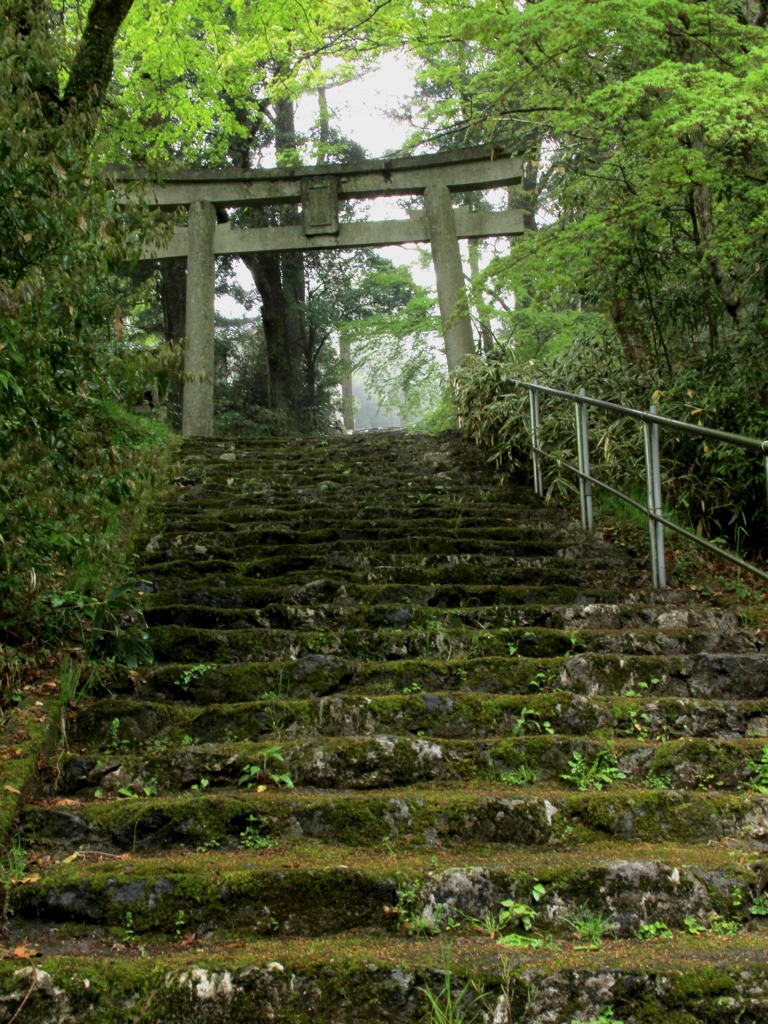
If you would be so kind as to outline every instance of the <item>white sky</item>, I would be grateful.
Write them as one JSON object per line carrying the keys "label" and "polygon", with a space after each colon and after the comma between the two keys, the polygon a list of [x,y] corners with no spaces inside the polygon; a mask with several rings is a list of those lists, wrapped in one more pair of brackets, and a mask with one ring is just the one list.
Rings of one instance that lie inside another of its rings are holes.
{"label": "white sky", "polygon": [[[376,67],[362,78],[327,90],[327,98],[334,126],[344,135],[364,148],[369,158],[375,159],[400,150],[411,132],[410,126],[390,116],[390,112],[400,109],[413,92],[413,72],[403,54],[387,54],[379,60]],[[411,266],[416,282],[434,289],[435,283],[432,266],[422,267],[419,261],[419,247],[412,245],[382,247],[380,251],[395,264]],[[308,96],[297,104],[296,121],[298,131],[308,131],[318,115],[317,98]],[[399,208],[396,200],[381,198],[370,204],[370,219],[404,218],[406,214]]]}
{"label": "white sky", "polygon": [[[401,147],[410,131],[408,126],[389,117],[387,112],[400,108],[413,89],[413,73],[404,55],[390,54],[381,58],[376,68],[362,78],[341,86],[328,88],[327,97],[334,122],[341,132],[363,146],[371,158],[380,157]],[[317,113],[317,103],[310,97],[299,103],[297,110],[297,126],[300,130],[309,128]]]}

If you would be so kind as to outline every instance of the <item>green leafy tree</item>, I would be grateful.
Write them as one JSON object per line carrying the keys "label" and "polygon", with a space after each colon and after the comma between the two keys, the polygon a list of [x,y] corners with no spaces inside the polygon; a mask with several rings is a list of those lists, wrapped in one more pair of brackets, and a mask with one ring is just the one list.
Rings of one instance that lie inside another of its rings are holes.
{"label": "green leafy tree", "polygon": [[[423,25],[416,48],[440,70],[441,102],[433,111],[422,109],[421,141],[460,128],[463,134],[472,129],[539,162],[537,189],[538,227],[489,267],[482,283],[499,302],[508,344],[533,358],[569,356],[569,376],[592,389],[595,360],[613,361],[616,342],[622,363],[632,369],[620,387],[634,403],[647,405],[653,394],[664,412],[726,429],[765,437],[768,392],[766,336],[768,141],[763,97],[766,62],[766,7],[761,1],[734,4],[728,0],[574,0],[566,5],[550,0],[501,6],[489,0],[467,5],[441,0],[422,12]],[[694,442],[679,442],[679,471],[688,475],[694,522],[706,532],[741,531],[764,506],[759,465],[746,471],[736,456],[729,475],[721,452]],[[471,48],[472,76],[452,57],[457,47]],[[754,521],[751,544],[759,543],[759,521]]]}
{"label": "green leafy tree", "polygon": [[136,384],[118,352],[129,282],[124,272],[137,251],[139,219],[126,223],[95,163],[91,149],[111,75],[112,44],[131,2],[93,0],[77,36],[65,29],[46,3],[6,3],[0,34],[0,366],[0,644],[36,634],[36,616],[51,589],[66,586],[76,567],[114,560],[114,515],[141,476],[138,433],[122,418],[117,404]]}

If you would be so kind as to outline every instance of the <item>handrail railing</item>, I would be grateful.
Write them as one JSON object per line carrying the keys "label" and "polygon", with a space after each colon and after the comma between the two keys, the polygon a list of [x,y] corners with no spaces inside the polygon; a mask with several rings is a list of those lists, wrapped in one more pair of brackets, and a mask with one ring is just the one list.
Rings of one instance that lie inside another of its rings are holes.
{"label": "handrail railing", "polygon": [[[578,478],[582,525],[587,530],[593,530],[593,484],[647,515],[649,526],[652,580],[654,588],[664,588],[666,584],[664,527],[686,537],[699,546],[768,581],[768,572],[672,521],[663,515],[660,459],[659,454],[659,427],[672,428],[676,431],[725,442],[762,455],[764,462],[767,501],[768,497],[768,441],[700,426],[659,415],[655,405],[644,411],[588,396],[583,387],[578,394],[531,382],[516,381],[510,383],[526,388],[529,394],[530,426],[534,487],[537,494],[544,497],[542,458],[549,454],[541,448],[540,395],[544,394],[571,400],[574,404],[576,423],[577,467],[560,459],[559,464]],[[641,422],[644,436],[646,491],[647,499],[645,505],[604,482],[592,476],[590,466],[587,407],[603,409]]]}

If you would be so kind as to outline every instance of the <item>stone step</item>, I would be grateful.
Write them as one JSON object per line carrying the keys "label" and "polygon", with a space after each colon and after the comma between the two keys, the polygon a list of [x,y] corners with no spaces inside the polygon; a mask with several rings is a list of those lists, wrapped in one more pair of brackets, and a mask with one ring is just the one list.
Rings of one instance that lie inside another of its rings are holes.
{"label": "stone step", "polygon": [[521,504],[533,507],[535,500],[521,488],[510,487],[489,478],[483,470],[466,470],[452,475],[442,474],[431,479],[406,480],[407,467],[393,471],[389,465],[362,467],[357,473],[351,469],[318,471],[303,473],[289,466],[282,472],[272,467],[255,465],[249,475],[248,467],[241,464],[236,471],[232,463],[206,467],[204,474],[188,476],[177,499],[178,504],[194,503],[208,497],[212,508],[218,508],[229,496],[257,498],[289,503],[295,507],[325,501],[335,495],[343,495],[352,508],[387,497],[404,503],[446,499],[450,501],[454,495],[467,495],[480,502],[505,491],[513,501],[519,496]]}
{"label": "stone step", "polygon": [[[156,566],[153,571],[158,587],[145,580],[145,593],[150,595],[146,614],[149,618],[164,606],[249,609],[287,603],[312,607],[332,605],[334,609],[356,609],[363,615],[370,608],[385,604],[412,613],[420,606],[430,609],[450,609],[453,613],[470,614],[471,610],[493,609],[497,612],[508,607],[519,609],[524,606],[565,608],[563,627],[570,626],[570,619],[585,619],[589,614],[587,607],[609,605],[616,609],[617,628],[626,623],[637,605],[653,606],[658,614],[682,612],[687,605],[676,594],[673,604],[645,590],[634,593],[607,587],[585,590],[578,586],[549,582],[539,587],[526,584],[488,586],[480,584],[370,584],[346,580],[338,574],[320,574],[305,583],[286,583],[278,578],[265,582],[246,580],[239,574],[202,574],[195,580],[159,577]],[[726,628],[731,620],[727,611],[722,619],[708,617],[708,609],[701,612],[699,617],[680,619],[680,625]]]}
{"label": "stone step", "polygon": [[[743,632],[754,651],[759,642],[753,631],[742,631],[737,612],[728,610],[689,608],[668,609],[661,605],[621,604],[496,606],[469,606],[447,609],[409,602],[364,605],[349,600],[340,587],[334,587],[335,600],[326,604],[308,600],[312,595],[296,595],[299,600],[263,601],[264,589],[259,589],[250,604],[238,604],[239,590],[233,594],[234,602],[223,606],[224,593],[217,594],[217,605],[198,605],[188,600],[171,603],[171,594],[160,595],[162,599],[144,612],[145,621],[151,626],[171,624],[218,629],[254,627],[270,629],[309,629],[325,626],[340,628],[369,628],[386,627],[435,630],[440,629],[473,628],[480,630],[498,630],[502,628],[541,628],[553,630],[621,630],[644,629]],[[322,597],[321,587],[316,587],[315,596]]]}
{"label": "stone step", "polygon": [[[438,559],[434,557],[414,560],[406,556],[392,556],[367,566],[365,557],[347,557],[341,554],[325,558],[292,558],[287,556],[261,560],[244,565],[223,559],[175,560],[151,565],[142,575],[155,590],[173,586],[182,581],[205,577],[234,578],[244,585],[255,580],[282,578],[282,585],[297,586],[309,584],[320,578],[336,578],[346,584],[380,584],[397,583],[401,585],[507,587],[521,585],[536,589],[551,586],[573,587],[586,594],[616,586],[617,566],[595,568],[586,550],[582,559],[565,559],[559,564],[547,565],[539,559],[499,559],[474,556]],[[640,569],[622,569],[621,573],[627,587],[643,590],[647,587],[647,574]]]}
{"label": "stone step", "polygon": [[[135,1007],[148,1005],[155,1020],[168,1024],[219,1024],[223,1021],[282,1021],[303,1024],[332,1021],[336,1024],[422,1024],[431,1012],[430,996],[441,1010],[463,1015],[479,1008],[498,1024],[610,1020],[608,1008],[614,1021],[726,1024],[749,1021],[762,1024],[768,1019],[768,975],[761,934],[725,937],[711,926],[700,936],[675,934],[666,941],[608,940],[590,954],[579,939],[551,948],[508,949],[483,934],[455,937],[449,951],[429,937],[337,936],[307,940],[239,936],[237,942],[215,944],[188,934],[170,943],[139,942],[120,928],[118,938],[73,940],[67,955],[32,965],[0,961],[1,1005],[9,1021],[23,1006],[26,1022],[73,1021],[86,999],[90,1021],[99,1022],[138,1020]],[[95,984],[106,972],[109,983]]]}
{"label": "stone step", "polygon": [[208,712],[189,724],[190,734],[174,729],[164,708],[147,708],[142,714],[114,716],[106,749],[85,743],[76,754],[63,755],[57,768],[59,792],[66,794],[139,795],[149,792],[174,793],[203,785],[202,789],[251,784],[337,790],[383,789],[432,782],[499,780],[510,788],[539,784],[557,788],[620,789],[637,786],[663,790],[671,787],[722,790],[754,786],[759,791],[765,787],[764,738],[758,736],[741,743],[729,736],[720,740],[697,737],[666,740],[634,734],[614,740],[590,735],[551,735],[544,730],[525,735],[470,739],[401,733],[354,736],[310,734],[264,737],[259,720],[243,738],[249,720],[236,709]]}
{"label": "stone step", "polygon": [[526,554],[558,557],[562,549],[581,542],[572,531],[528,532],[520,528],[459,528],[426,522],[420,531],[403,524],[387,529],[368,528],[356,530],[333,528],[300,531],[276,526],[245,530],[234,533],[192,531],[166,532],[160,541],[160,534],[146,545],[146,564],[186,556],[208,555],[213,558],[236,558],[245,562],[257,557],[254,552],[270,557],[281,553],[285,547],[296,548],[298,554],[321,554],[331,550],[350,552],[370,550],[377,554],[382,552],[433,553],[443,554],[455,552],[501,554],[523,550]]}
{"label": "stone step", "polygon": [[575,920],[586,905],[600,906],[614,936],[635,937],[643,924],[662,920],[669,929],[684,929],[689,918],[704,927],[713,918],[743,926],[749,923],[756,875],[753,866],[730,863],[725,855],[704,867],[686,865],[672,849],[673,859],[597,859],[592,851],[531,863],[496,851],[491,859],[480,850],[478,859],[433,870],[424,856],[399,863],[397,856],[370,856],[354,850],[291,844],[284,853],[244,849],[223,853],[207,850],[202,854],[164,854],[143,860],[92,857],[53,865],[44,877],[14,889],[9,938],[13,943],[29,939],[28,921],[38,921],[36,931],[44,935],[45,926],[85,925],[91,934],[129,927],[135,936],[159,934],[171,937],[183,930],[215,940],[234,931],[265,937],[315,936],[375,929],[384,936],[408,927],[430,933],[492,929],[489,919],[499,917],[507,901],[517,908],[508,927],[498,926],[498,934],[533,931],[542,936],[571,938]]}
{"label": "stone step", "polygon": [[[457,536],[412,535],[401,532],[399,537],[379,540],[291,541],[287,536],[275,543],[267,543],[258,539],[238,538],[236,542],[216,545],[201,543],[193,537],[188,543],[173,538],[147,555],[145,564],[151,573],[151,565],[186,556],[194,559],[207,558],[246,564],[257,559],[268,561],[286,556],[289,551],[291,558],[312,560],[313,564],[321,564],[320,560],[327,559],[329,565],[338,558],[353,560],[361,567],[383,564],[409,564],[426,557],[438,564],[454,559],[463,563],[470,563],[480,558],[515,565],[537,565],[557,559],[577,560],[586,557],[581,545],[563,546],[562,540],[490,539],[468,539]],[[598,568],[617,564],[618,558],[601,553],[593,558]]]}
{"label": "stone step", "polygon": [[[463,691],[428,692],[412,686],[399,694],[368,696],[354,693],[292,700],[288,694],[265,691],[251,702],[199,705],[177,701],[152,702],[147,699],[104,698],[81,709],[67,734],[72,745],[99,749],[110,734],[111,725],[118,717],[123,738],[142,738],[144,742],[190,736],[197,742],[222,742],[230,735],[237,739],[262,740],[272,734],[289,737],[332,736],[415,735],[439,739],[476,739],[546,735],[578,736],[591,735],[604,740],[626,737],[660,741],[682,737],[715,739],[768,738],[768,697],[760,701],[656,697],[587,697],[567,692],[493,695]],[[177,684],[183,689],[187,681],[182,677]]]}
{"label": "stone step", "polygon": [[[539,849],[546,855],[611,842],[613,859],[634,859],[639,843],[695,844],[699,852],[690,854],[690,863],[703,862],[717,843],[730,851],[738,847],[759,859],[768,839],[768,799],[762,794],[723,792],[717,789],[636,789],[625,785],[587,791],[542,785],[519,786],[495,780],[369,789],[302,790],[268,785],[263,789],[232,786],[222,767],[223,761],[202,755],[189,761],[186,791],[146,796],[152,777],[127,770],[115,776],[121,760],[101,763],[107,772],[91,767],[91,779],[76,779],[80,788],[27,808],[22,821],[24,841],[29,849],[89,850],[138,852],[180,847],[196,849],[239,847],[249,824],[273,844],[303,840],[325,844],[345,844],[364,850],[395,842],[412,851],[423,846],[437,852],[485,842],[527,856]],[[96,760],[82,757],[66,765],[62,791],[68,790],[68,772],[86,773]],[[691,766],[703,774],[703,762],[680,761],[680,776]],[[95,782],[102,797],[91,800]]]}
{"label": "stone step", "polygon": [[343,524],[339,523],[338,507],[330,504],[323,515],[312,519],[304,510],[298,512],[272,505],[255,507],[251,501],[233,505],[216,516],[203,512],[182,514],[172,505],[166,507],[163,532],[154,536],[183,534],[198,535],[208,533],[226,538],[261,532],[311,534],[318,531],[338,532],[340,536],[368,534],[374,539],[379,533],[407,529],[416,533],[439,529],[490,530],[501,529],[535,537],[551,534],[573,537],[580,534],[580,523],[557,509],[544,510],[512,506],[506,501],[497,502],[490,517],[488,503],[473,503],[467,498],[448,507],[428,504],[388,507],[377,503],[359,510],[357,517],[345,516]]}
{"label": "stone step", "polygon": [[[598,654],[577,654],[560,658],[503,657],[438,660],[422,658],[383,662],[362,662],[334,655],[312,654],[299,659],[227,664],[209,664],[201,673],[201,662],[160,665],[148,670],[142,691],[148,698],[165,697],[202,704],[252,701],[265,691],[317,697],[352,691],[364,694],[443,691],[529,694],[554,689],[590,696],[652,693],[656,696],[758,700],[768,697],[768,677],[765,654],[703,654],[691,656],[653,656]],[[133,691],[134,684],[130,674],[115,675],[114,691]]]}
{"label": "stone step", "polygon": [[255,621],[239,628],[217,629],[178,625],[152,626],[149,639],[158,662],[228,663],[267,660],[280,656],[297,660],[313,654],[342,656],[346,658],[390,661],[419,658],[497,657],[554,658],[582,652],[636,655],[686,655],[702,653],[758,654],[753,635],[745,630],[704,631],[644,629],[628,630],[561,630],[536,627],[462,628],[461,624],[445,627],[361,629],[349,628],[338,630],[319,628],[287,629],[270,628]]}
{"label": "stone step", "polygon": [[[490,520],[496,512],[501,518],[510,514],[510,504],[520,516],[521,510],[527,510],[531,519],[538,518],[536,499],[530,494],[518,501],[515,493],[500,485],[452,486],[426,486],[414,489],[402,488],[397,480],[381,482],[377,485],[350,480],[338,481],[323,479],[302,485],[288,479],[278,485],[266,480],[254,479],[241,482],[238,488],[227,484],[235,478],[224,475],[220,479],[194,484],[182,489],[172,502],[167,503],[162,510],[172,515],[224,515],[229,507],[246,515],[249,505],[251,516],[258,520],[263,507],[281,509],[287,517],[305,514],[310,518],[317,516],[331,525],[338,522],[341,508],[346,518],[356,519],[372,513],[377,517],[383,513],[399,520],[408,520],[412,509],[421,509],[420,515],[429,515],[432,509],[449,510],[456,515],[462,510],[475,511],[481,516],[485,510]],[[568,521],[569,516],[561,516],[561,521]]]}

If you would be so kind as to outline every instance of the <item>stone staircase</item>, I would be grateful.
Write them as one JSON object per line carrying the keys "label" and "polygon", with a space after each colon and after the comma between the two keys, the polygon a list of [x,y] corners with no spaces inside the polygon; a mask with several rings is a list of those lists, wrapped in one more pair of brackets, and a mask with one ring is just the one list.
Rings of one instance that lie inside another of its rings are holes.
{"label": "stone staircase", "polygon": [[646,575],[623,550],[584,535],[573,520],[487,468],[480,453],[452,434],[435,438],[394,432],[313,440],[186,441],[179,485],[142,557],[155,666],[81,708],[68,730],[68,746],[48,768],[47,792],[25,808],[20,831],[33,873],[10,889],[7,944],[31,955],[0,963],[0,1021],[49,1022],[403,1024],[623,1022],[627,1024],[768,1021],[768,962],[765,955],[768,793],[768,665],[756,612],[696,605],[679,592],[650,593]]}

